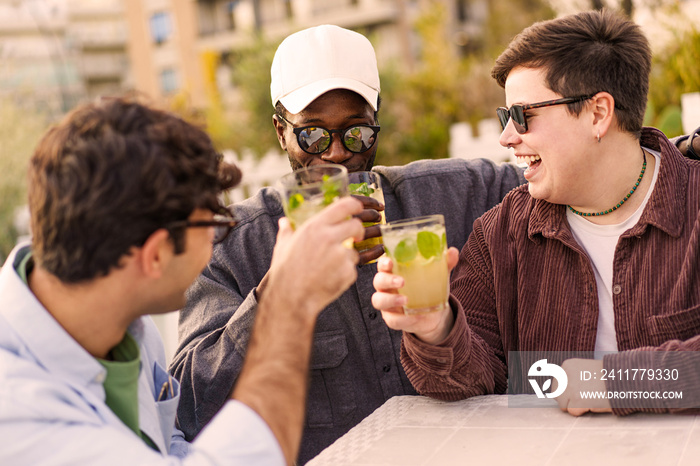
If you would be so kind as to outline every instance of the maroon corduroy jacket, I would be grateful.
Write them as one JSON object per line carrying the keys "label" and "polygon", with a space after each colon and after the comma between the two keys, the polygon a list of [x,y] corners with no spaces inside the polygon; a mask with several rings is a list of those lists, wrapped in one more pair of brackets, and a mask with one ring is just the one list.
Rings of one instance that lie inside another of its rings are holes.
{"label": "maroon corduroy jacket", "polygon": [[[419,393],[444,400],[455,400],[488,393],[505,393],[507,386],[508,351],[593,351],[596,337],[598,308],[596,281],[590,260],[574,239],[567,221],[565,206],[531,198],[525,185],[510,192],[501,203],[475,221],[474,229],[460,255],[460,261],[452,275],[450,303],[456,316],[454,328],[444,342],[436,346],[424,343],[411,334],[403,333],[402,362],[407,375]],[[640,145],[662,152],[657,182],[638,224],[621,236],[614,257],[613,298],[617,343],[620,351],[636,349],[678,351],[700,351],[700,162],[685,159],[658,129],[644,128]],[[642,350],[604,357],[605,368],[626,359],[628,367],[635,367],[634,359],[646,357]],[[613,401],[615,414],[626,414],[631,410],[617,408]],[[607,389],[612,389],[615,382],[608,382]],[[649,411],[666,410],[660,406]],[[689,389],[700,390],[696,384]]]}

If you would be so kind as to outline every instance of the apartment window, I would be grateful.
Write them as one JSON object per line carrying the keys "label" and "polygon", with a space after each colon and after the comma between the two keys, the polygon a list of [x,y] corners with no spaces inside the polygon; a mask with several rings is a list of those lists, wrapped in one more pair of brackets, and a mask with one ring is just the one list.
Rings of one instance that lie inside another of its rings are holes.
{"label": "apartment window", "polygon": [[226,22],[226,26],[228,30],[234,30],[236,24],[235,11],[238,4],[238,0],[236,0],[227,2],[226,7],[226,13],[227,13],[226,17],[227,21]]}
{"label": "apartment window", "polygon": [[462,23],[467,22],[470,18],[469,11],[469,7],[466,0],[458,0],[456,5],[457,9],[457,15],[458,21]]}
{"label": "apartment window", "polygon": [[161,71],[160,76],[161,89],[164,94],[168,94],[176,91],[179,87],[178,82],[178,78],[176,70],[172,69],[165,69]]}
{"label": "apartment window", "polygon": [[169,14],[164,12],[153,13],[150,19],[150,26],[152,38],[156,44],[161,44],[167,40],[171,34],[171,26]]}

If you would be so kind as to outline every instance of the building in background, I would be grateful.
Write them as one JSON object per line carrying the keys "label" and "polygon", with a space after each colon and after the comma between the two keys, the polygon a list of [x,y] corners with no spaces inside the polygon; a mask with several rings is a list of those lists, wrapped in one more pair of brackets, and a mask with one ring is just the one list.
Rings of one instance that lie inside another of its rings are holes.
{"label": "building in background", "polygon": [[5,96],[10,96],[23,106],[33,106],[51,115],[60,115],[72,107],[83,96],[83,87],[79,75],[77,58],[65,39],[67,11],[65,2],[45,0],[15,0],[0,3],[0,83],[0,93]]}
{"label": "building in background", "polygon": [[133,86],[130,77],[130,69],[127,52],[128,33],[123,0],[67,0],[66,29],[66,42],[76,57],[78,72],[82,81],[84,95],[89,99],[102,95],[115,95]]}
{"label": "building in background", "polygon": [[[194,107],[205,108],[216,98],[227,107],[236,107],[238,96],[231,77],[237,72],[230,58],[232,51],[250,46],[254,31],[270,41],[279,41],[290,33],[311,26],[329,23],[360,31],[371,38],[380,64],[395,60],[408,69],[413,67],[420,45],[413,23],[426,0],[0,0],[0,93],[58,114],[65,112],[81,100],[137,89],[159,100],[177,93],[186,94]],[[467,49],[472,40],[481,36],[488,12],[488,0],[429,0],[442,2],[449,10],[451,44],[457,51]],[[551,2],[561,13],[575,11],[587,3],[583,0],[570,0],[566,2]],[[678,4],[694,18],[700,10],[700,0],[685,0]],[[648,11],[640,8],[634,11],[636,19],[646,26],[651,22]],[[653,23],[663,22],[654,17]],[[664,40],[653,40],[656,45]]]}
{"label": "building in background", "polygon": [[128,77],[130,69],[126,53],[127,31],[122,0],[2,0],[0,6],[0,93],[23,105],[31,106],[45,111],[52,117],[60,116],[81,101],[101,95],[118,93],[131,87]]}
{"label": "building in background", "polygon": [[134,87],[156,99],[161,99],[179,91],[185,91],[195,106],[203,107],[207,104],[204,94],[201,58],[198,50],[197,9],[197,0],[123,0],[125,7],[125,16],[129,30],[128,47]]}
{"label": "building in background", "polygon": [[[238,99],[231,78],[236,66],[228,59],[232,51],[250,45],[255,32],[272,41],[280,41],[289,34],[314,25],[333,24],[360,31],[372,38],[380,64],[386,60],[398,59],[404,66],[411,67],[417,54],[416,37],[411,25],[422,3],[418,0],[137,0],[124,0],[130,33],[129,41],[130,57],[135,87],[157,98],[165,97],[175,92],[184,92],[195,107],[205,107],[214,94],[226,104],[235,105]],[[478,34],[486,12],[486,0],[443,0],[452,12],[454,45],[458,48],[468,42],[469,36]],[[215,84],[214,92],[207,87]]]}

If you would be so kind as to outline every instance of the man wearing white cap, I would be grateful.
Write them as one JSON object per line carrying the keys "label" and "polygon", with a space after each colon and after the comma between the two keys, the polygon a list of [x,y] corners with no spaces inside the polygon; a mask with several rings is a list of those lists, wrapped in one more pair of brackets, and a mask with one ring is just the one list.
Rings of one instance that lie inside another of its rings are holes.
{"label": "man wearing white cap", "polygon": [[[280,196],[274,189],[266,188],[232,208],[239,223],[224,242],[216,246],[210,263],[188,292],[188,302],[180,317],[180,346],[170,370],[181,381],[182,393],[178,416],[180,428],[192,439],[225,402],[240,373],[257,308],[257,297],[267,285],[267,275],[277,230],[277,221],[283,214]],[[272,119],[282,148],[287,152],[292,168],[323,163],[343,164],[350,172],[373,169],[380,129],[377,117],[380,87],[376,58],[371,43],[362,35],[336,26],[326,25],[305,29],[286,38],[276,52],[271,71],[271,93],[275,114]],[[369,262],[383,253],[382,246],[361,254],[357,282],[320,314],[315,329],[305,427],[298,462],[304,464],[391,397],[416,393],[401,367],[399,356],[401,333],[388,329],[370,302],[377,265]],[[385,209],[387,221],[429,214],[445,214],[449,246],[463,247],[475,219],[500,201],[509,190],[525,182],[519,169],[511,165],[498,166],[487,160],[421,160],[401,167],[374,167],[381,176],[386,206],[366,200],[362,221],[379,221],[379,210]],[[347,147],[342,136],[349,131],[362,134],[363,145]],[[365,237],[380,236],[377,226],[365,229]],[[307,277],[298,276],[299,284]]]}

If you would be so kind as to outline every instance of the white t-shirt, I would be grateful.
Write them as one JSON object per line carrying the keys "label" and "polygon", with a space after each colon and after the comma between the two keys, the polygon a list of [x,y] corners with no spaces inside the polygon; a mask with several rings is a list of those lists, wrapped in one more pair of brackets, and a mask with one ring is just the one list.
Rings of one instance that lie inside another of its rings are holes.
{"label": "white t-shirt", "polygon": [[622,234],[637,224],[654,188],[658,175],[660,163],[660,153],[646,148],[644,149],[655,157],[656,162],[651,185],[642,203],[634,213],[622,223],[610,225],[598,225],[574,213],[567,209],[567,218],[575,240],[583,247],[591,261],[595,276],[598,294],[599,313],[595,348],[595,352],[614,352],[618,350],[616,338],[614,313],[612,297],[613,293],[613,263],[616,246]]}

